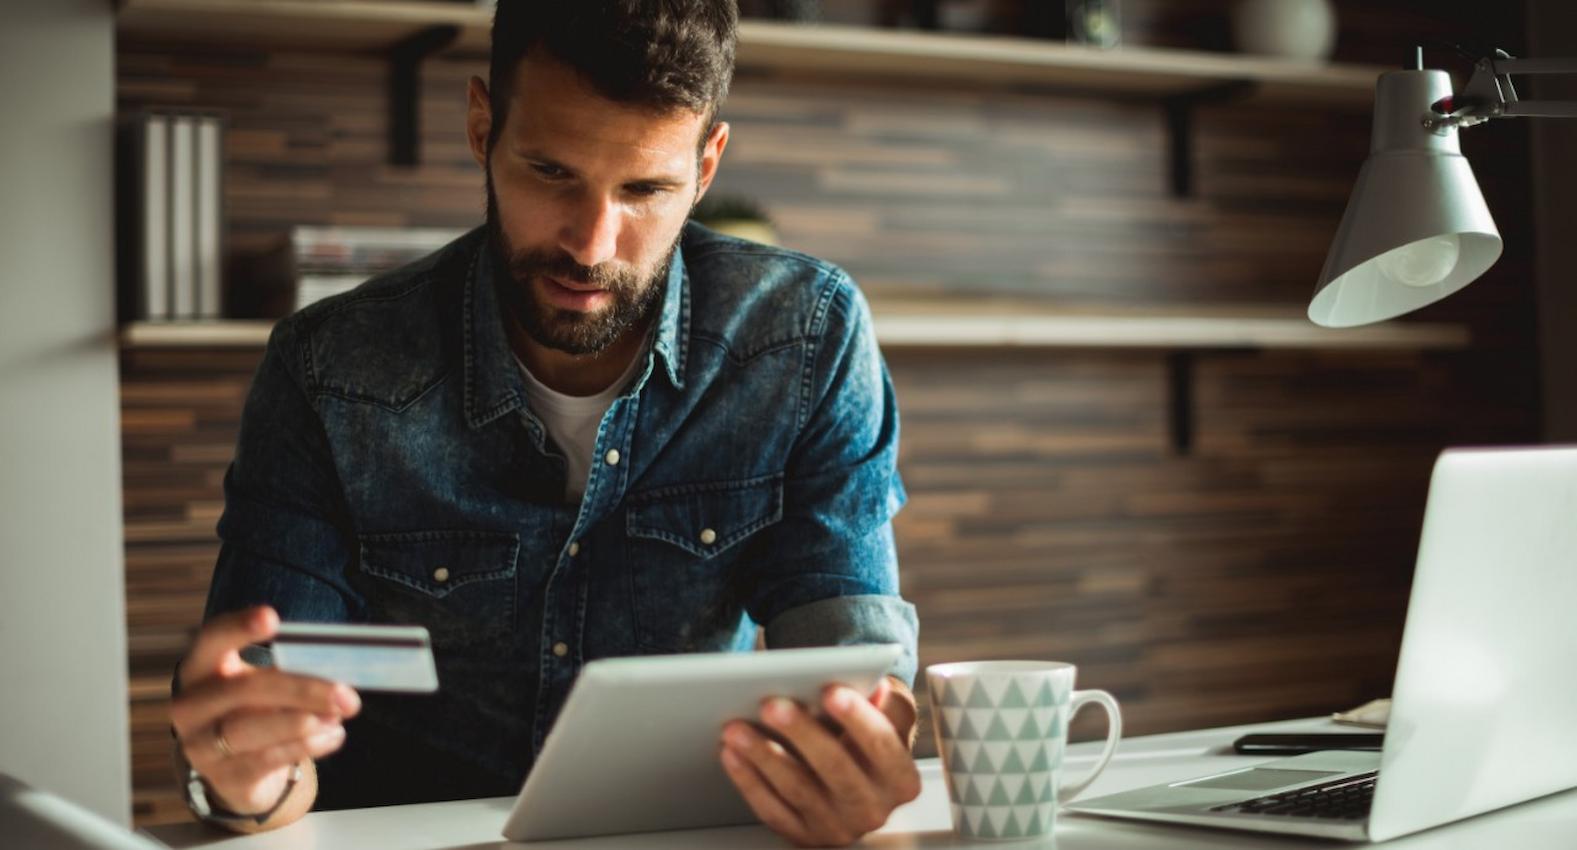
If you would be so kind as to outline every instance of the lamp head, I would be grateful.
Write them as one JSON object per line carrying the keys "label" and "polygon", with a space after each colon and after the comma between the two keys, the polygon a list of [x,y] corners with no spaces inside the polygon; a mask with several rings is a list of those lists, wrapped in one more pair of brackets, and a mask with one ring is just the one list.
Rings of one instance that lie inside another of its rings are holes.
{"label": "lamp head", "polygon": [[1482,275],[1501,255],[1502,241],[1467,160],[1461,155],[1457,126],[1427,126],[1432,104],[1452,95],[1449,75],[1439,70],[1401,70],[1379,77],[1370,154],[1362,167],[1308,309],[1310,320],[1327,327],[1348,327],[1390,319],[1450,295]]}

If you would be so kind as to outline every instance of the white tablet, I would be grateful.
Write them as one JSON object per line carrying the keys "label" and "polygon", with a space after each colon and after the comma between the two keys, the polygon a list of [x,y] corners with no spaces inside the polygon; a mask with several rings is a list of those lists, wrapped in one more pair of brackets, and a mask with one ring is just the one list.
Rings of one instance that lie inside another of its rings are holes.
{"label": "white tablet", "polygon": [[592,661],[579,674],[503,829],[505,839],[521,841],[751,823],[755,818],[720,766],[719,744],[722,727],[734,718],[758,719],[761,700],[773,696],[789,697],[808,705],[819,705],[821,690],[829,683],[843,684],[869,694],[902,653],[899,644],[617,658]]}

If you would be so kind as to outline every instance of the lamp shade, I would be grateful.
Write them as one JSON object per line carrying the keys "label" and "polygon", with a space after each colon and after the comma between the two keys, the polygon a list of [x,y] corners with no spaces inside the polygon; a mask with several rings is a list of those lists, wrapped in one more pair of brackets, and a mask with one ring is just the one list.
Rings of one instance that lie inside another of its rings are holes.
{"label": "lamp shade", "polygon": [[1498,258],[1503,244],[1468,161],[1462,156],[1456,127],[1432,130],[1422,124],[1433,102],[1452,94],[1448,74],[1433,69],[1388,72],[1379,78],[1370,154],[1361,169],[1307,312],[1311,320],[1325,327],[1349,327],[1390,319],[1448,296],[1482,275]]}

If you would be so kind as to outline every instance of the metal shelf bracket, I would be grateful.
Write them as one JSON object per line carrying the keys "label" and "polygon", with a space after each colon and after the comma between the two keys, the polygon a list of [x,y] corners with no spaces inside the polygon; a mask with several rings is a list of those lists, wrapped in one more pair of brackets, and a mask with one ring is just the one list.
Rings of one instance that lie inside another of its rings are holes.
{"label": "metal shelf bracket", "polygon": [[389,161],[394,166],[417,166],[420,162],[420,68],[423,61],[452,44],[460,35],[460,27],[451,23],[426,27],[392,46],[389,51],[390,70],[389,87]]}
{"label": "metal shelf bracket", "polygon": [[1248,80],[1237,80],[1163,98],[1162,105],[1166,119],[1169,139],[1171,188],[1173,196],[1179,198],[1193,198],[1195,188],[1193,122],[1194,110],[1200,106],[1227,102],[1244,98],[1254,91],[1258,84]]}

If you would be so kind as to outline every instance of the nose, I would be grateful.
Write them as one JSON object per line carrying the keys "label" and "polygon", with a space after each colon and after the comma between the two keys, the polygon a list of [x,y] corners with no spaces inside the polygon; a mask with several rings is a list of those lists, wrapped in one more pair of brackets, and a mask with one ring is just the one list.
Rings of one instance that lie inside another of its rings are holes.
{"label": "nose", "polygon": [[621,212],[616,203],[604,196],[582,196],[573,203],[565,218],[559,234],[559,247],[584,266],[592,267],[615,258],[621,223]]}

